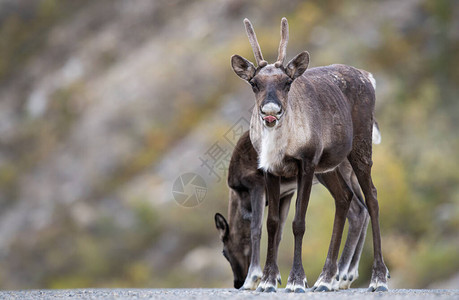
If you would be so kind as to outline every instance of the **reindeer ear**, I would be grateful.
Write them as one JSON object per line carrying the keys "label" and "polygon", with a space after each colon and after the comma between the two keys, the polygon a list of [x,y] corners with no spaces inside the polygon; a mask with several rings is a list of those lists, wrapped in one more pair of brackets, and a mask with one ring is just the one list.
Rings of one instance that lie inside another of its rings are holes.
{"label": "reindeer ear", "polygon": [[231,58],[231,64],[234,71],[239,77],[247,81],[251,80],[255,74],[256,69],[254,65],[249,61],[242,57],[238,55],[233,55]]}
{"label": "reindeer ear", "polygon": [[229,232],[229,228],[228,224],[226,220],[220,213],[216,213],[215,216],[215,224],[220,233],[220,238],[223,242],[224,241],[228,238]]}
{"label": "reindeer ear", "polygon": [[287,75],[294,80],[295,79],[303,74],[306,70],[309,64],[309,52],[305,51],[299,54],[290,61],[287,65],[285,70]]}

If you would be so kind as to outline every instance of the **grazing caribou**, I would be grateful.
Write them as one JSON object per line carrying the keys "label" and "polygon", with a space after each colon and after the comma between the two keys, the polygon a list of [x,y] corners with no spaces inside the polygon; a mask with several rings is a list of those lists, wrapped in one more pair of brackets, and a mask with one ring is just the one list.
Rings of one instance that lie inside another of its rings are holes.
{"label": "grazing caribou", "polygon": [[334,65],[309,69],[309,53],[305,51],[296,56],[284,66],[288,36],[288,21],[283,17],[281,24],[281,38],[277,60],[273,65],[264,60],[251,23],[248,19],[244,20],[247,32],[258,67],[239,55],[233,55],[231,59],[232,67],[236,74],[252,86],[256,101],[252,114],[250,128],[250,139],[258,155],[258,167],[263,170],[268,204],[267,228],[268,234],[267,256],[262,278],[257,290],[268,292],[276,291],[280,275],[277,263],[278,244],[281,228],[281,201],[280,197],[281,177],[289,178],[297,176],[297,196],[294,219],[292,225],[294,237],[294,255],[292,268],[287,281],[286,291],[305,292],[306,278],[302,263],[302,242],[305,230],[305,217],[314,175],[336,192],[335,203],[335,216],[328,260],[320,277],[318,290],[332,290],[333,279],[340,275],[337,261],[345,219],[354,193],[337,167],[347,159],[350,163],[361,187],[370,216],[372,225],[374,257],[369,291],[386,291],[389,273],[382,256],[377,193],[371,178],[372,156],[372,134],[375,100],[375,81],[371,73],[344,65]]}
{"label": "grazing caribou", "polygon": [[[266,201],[264,195],[264,181],[263,172],[258,169],[257,154],[252,145],[247,131],[240,138],[233,152],[230,162],[228,174],[228,184],[230,189],[228,213],[228,222],[219,212],[215,216],[216,226],[220,233],[220,237],[223,243],[223,254],[230,263],[234,278],[234,287],[248,290],[255,289],[261,278],[262,273],[260,265],[260,244],[263,214]],[[358,183],[348,161],[344,161],[339,167],[348,185],[352,187],[355,196],[352,200],[347,216],[349,223],[349,230],[344,249],[339,262],[339,281],[334,280],[333,289],[347,289],[358,277],[358,266],[365,238],[369,217],[367,210],[364,204]],[[280,222],[282,231],[288,212],[290,201],[296,189],[296,178],[281,178],[281,206]],[[375,136],[379,138],[379,130],[375,126]],[[329,189],[333,196],[334,190]]]}

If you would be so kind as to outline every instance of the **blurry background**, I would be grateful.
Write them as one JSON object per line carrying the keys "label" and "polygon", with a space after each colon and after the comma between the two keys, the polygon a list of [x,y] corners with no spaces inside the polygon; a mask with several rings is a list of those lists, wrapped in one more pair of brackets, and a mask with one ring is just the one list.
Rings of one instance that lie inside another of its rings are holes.
{"label": "blurry background", "polygon": [[[376,115],[382,134],[382,144],[374,147],[374,179],[379,194],[384,255],[392,276],[390,286],[395,288],[458,287],[459,279],[459,43],[459,4],[454,1],[443,0],[335,1],[270,1],[228,0],[116,1],[0,0],[0,288],[149,287],[233,287],[230,266],[223,257],[213,218],[215,212],[227,213],[228,192],[224,168],[213,170],[203,163],[211,149],[222,148],[230,155],[231,145],[228,132],[246,119],[253,100],[252,90],[231,71],[230,56],[236,53],[254,61],[242,22],[245,16],[253,22],[265,58],[272,63],[277,56],[280,20],[284,15],[290,22],[290,37],[287,60],[305,49],[311,53],[311,66],[343,63],[371,71],[377,80],[377,102]],[[323,187],[315,185],[307,216],[303,258],[309,283],[313,285],[322,268],[331,234],[334,206],[332,198]],[[174,180],[186,171],[200,174],[207,184],[207,194],[199,206],[191,208],[176,203],[171,190]],[[285,282],[291,265],[293,242],[289,219],[281,246],[279,262]],[[369,229],[360,269],[360,278],[353,287],[368,285],[372,261],[371,233]]]}

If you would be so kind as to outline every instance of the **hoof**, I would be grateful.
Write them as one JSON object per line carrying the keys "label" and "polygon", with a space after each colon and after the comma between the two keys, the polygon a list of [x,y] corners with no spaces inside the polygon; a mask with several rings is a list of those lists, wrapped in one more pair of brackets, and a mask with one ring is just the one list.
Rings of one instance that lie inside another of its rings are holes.
{"label": "hoof", "polygon": [[261,280],[262,274],[261,270],[255,269],[256,270],[252,270],[249,274],[253,274],[251,275],[247,275],[247,277],[241,289],[243,290],[252,291],[256,290],[257,286],[258,287]]}
{"label": "hoof", "polygon": [[368,291],[371,292],[383,292],[388,291],[387,283],[387,279],[390,277],[389,272],[389,271],[383,262],[376,263],[376,261],[373,266],[372,275],[369,288]]}
{"label": "hoof", "polygon": [[291,287],[285,288],[285,292],[288,293],[306,293],[306,290],[304,288],[300,287],[296,286],[298,287]]}
{"label": "hoof", "polygon": [[336,291],[340,289],[340,280],[339,282],[340,277],[339,274],[331,275],[333,276],[327,275],[324,270],[317,280],[314,285],[313,291],[316,292],[323,292]]}
{"label": "hoof", "polygon": [[297,293],[305,293],[306,292],[305,289],[299,287],[295,289],[294,292]]}
{"label": "hoof", "polygon": [[378,292],[387,292],[388,290],[388,288],[384,286],[380,286],[378,287],[373,291]]}
{"label": "hoof", "polygon": [[276,288],[271,286],[271,287],[266,288],[264,291],[264,292],[269,293],[271,293],[276,292]]}
{"label": "hoof", "polygon": [[315,292],[329,292],[330,290],[329,288],[323,285],[321,285],[317,287],[314,291]]}
{"label": "hoof", "polygon": [[301,271],[296,270],[296,271],[292,269],[292,270],[287,281],[287,284],[285,290],[288,292],[301,293],[305,293],[308,286],[307,280],[303,269],[299,270]]}
{"label": "hoof", "polygon": [[256,290],[256,292],[262,292],[265,290],[261,287],[258,287]]}

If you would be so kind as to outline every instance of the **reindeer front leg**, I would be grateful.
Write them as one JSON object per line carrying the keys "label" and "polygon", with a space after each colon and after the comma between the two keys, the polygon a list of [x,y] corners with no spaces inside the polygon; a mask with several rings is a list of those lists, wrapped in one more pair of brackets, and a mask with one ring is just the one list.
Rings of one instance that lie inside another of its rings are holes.
{"label": "reindeer front leg", "polygon": [[264,189],[265,189],[264,185],[260,185],[255,188],[252,188],[250,193],[252,213],[251,226],[251,239],[252,245],[251,260],[247,276],[243,285],[242,290],[252,290],[256,289],[261,279],[263,274],[260,265],[260,243],[262,231],[262,226],[263,216],[265,204]]}
{"label": "reindeer front leg", "polygon": [[295,215],[292,226],[294,237],[294,254],[293,265],[287,282],[286,291],[289,292],[304,293],[307,286],[307,281],[302,263],[302,242],[305,230],[305,217],[309,200],[314,173],[315,165],[308,161],[305,160],[301,161],[298,173],[298,190]]}
{"label": "reindeer front leg", "polygon": [[279,215],[280,191],[280,177],[274,175],[267,172],[265,172],[265,177],[266,195],[268,199],[268,215],[267,222],[268,242],[267,257],[262,279],[257,289],[258,292],[275,292],[277,288],[277,282],[281,283],[280,273],[277,265],[278,245],[277,241],[279,232],[279,224],[280,220]]}

